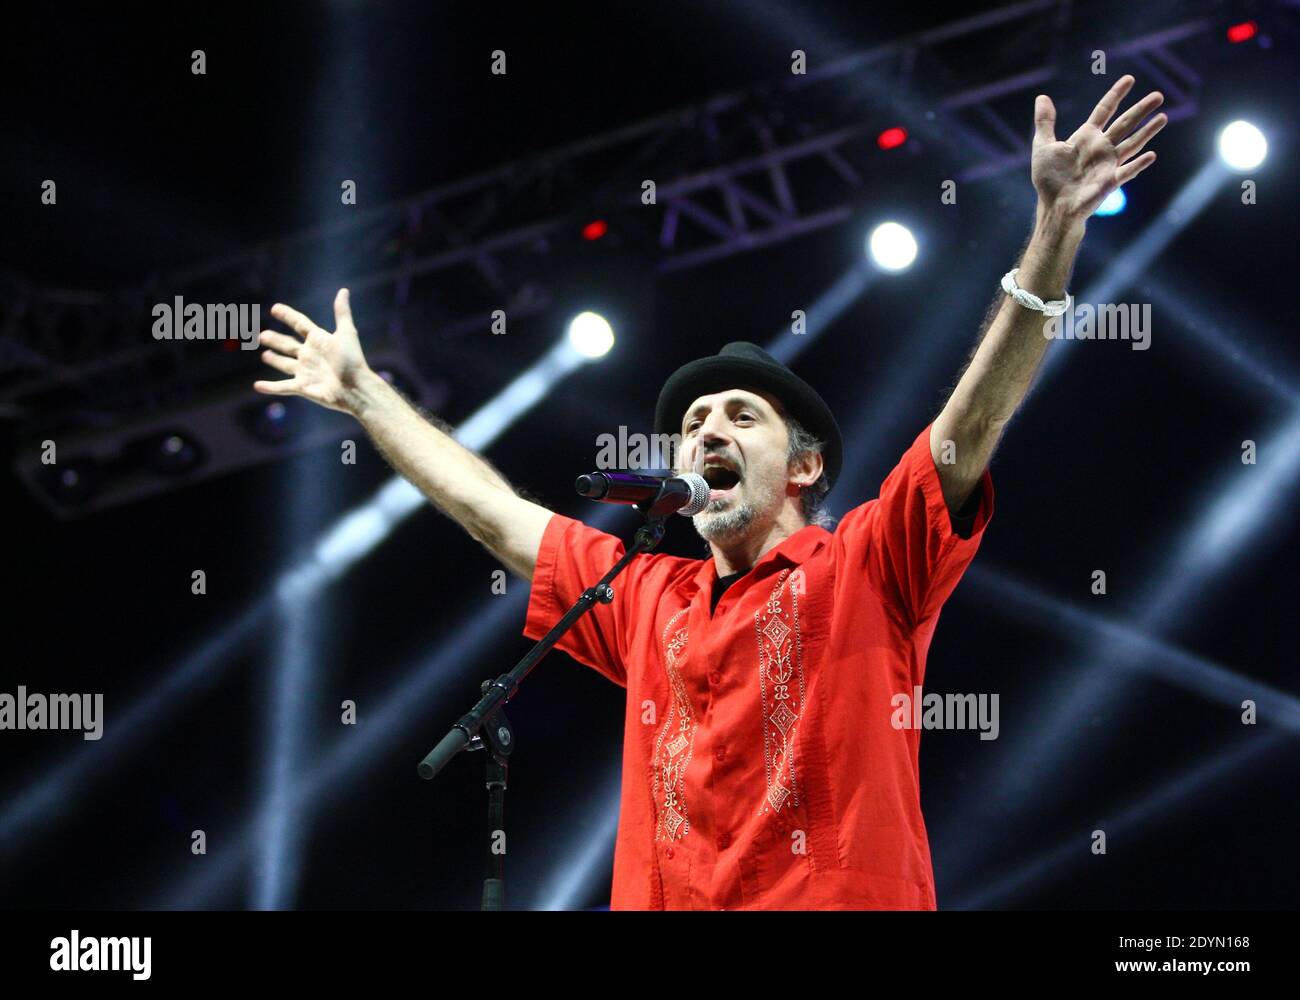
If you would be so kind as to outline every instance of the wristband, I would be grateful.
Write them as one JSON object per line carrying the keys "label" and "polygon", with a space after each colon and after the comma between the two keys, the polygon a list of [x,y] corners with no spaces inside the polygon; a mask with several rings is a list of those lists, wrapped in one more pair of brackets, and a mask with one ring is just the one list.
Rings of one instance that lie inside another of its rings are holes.
{"label": "wristband", "polygon": [[1044,314],[1050,317],[1060,316],[1068,310],[1073,298],[1067,293],[1065,299],[1044,302],[1041,298],[1021,288],[1016,284],[1015,277],[1019,269],[1014,268],[1001,278],[1001,286],[1004,292],[1010,296],[1021,306]]}

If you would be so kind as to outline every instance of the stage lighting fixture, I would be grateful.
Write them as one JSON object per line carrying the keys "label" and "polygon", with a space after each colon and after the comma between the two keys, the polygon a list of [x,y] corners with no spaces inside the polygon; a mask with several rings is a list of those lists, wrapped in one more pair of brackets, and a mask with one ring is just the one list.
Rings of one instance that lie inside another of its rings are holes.
{"label": "stage lighting fixture", "polygon": [[139,444],[139,452],[145,465],[155,472],[170,475],[182,475],[195,469],[204,462],[205,452],[202,446],[190,436],[177,430],[168,430],[151,436]]}
{"label": "stage lighting fixture", "polygon": [[879,225],[871,232],[868,242],[868,251],[871,258],[878,267],[885,271],[894,272],[902,271],[912,264],[917,255],[917,244],[913,235],[906,227],[894,222],[886,222]]}
{"label": "stage lighting fixture", "polygon": [[883,150],[893,149],[902,146],[907,140],[908,134],[905,129],[898,127],[892,127],[885,130],[878,135],[877,140],[878,147]]}
{"label": "stage lighting fixture", "polygon": [[612,347],[615,339],[612,327],[604,317],[594,312],[586,311],[574,317],[569,323],[568,332],[569,343],[579,354],[592,359],[603,357]]}
{"label": "stage lighting fixture", "polygon": [[51,498],[63,507],[75,507],[89,500],[95,493],[100,483],[103,471],[99,462],[91,456],[76,456],[67,461],[42,467],[38,477],[42,488]]}
{"label": "stage lighting fixture", "polygon": [[296,417],[300,408],[293,399],[274,399],[269,401],[259,401],[242,408],[238,414],[238,419],[243,428],[256,439],[266,444],[276,445],[284,443],[293,437],[300,422]]}
{"label": "stage lighting fixture", "polygon": [[1227,165],[1236,171],[1248,171],[1260,165],[1267,155],[1267,142],[1261,131],[1253,125],[1243,120],[1238,120],[1227,125],[1220,134],[1218,143],[1220,156]]}
{"label": "stage lighting fixture", "polygon": [[603,220],[597,219],[586,224],[582,229],[581,234],[584,240],[591,241],[597,240],[604,236],[608,231],[608,224]]}
{"label": "stage lighting fixture", "polygon": [[1096,210],[1094,214],[1098,216],[1111,216],[1119,214],[1124,211],[1127,203],[1126,195],[1121,187],[1116,189],[1106,196]]}
{"label": "stage lighting fixture", "polygon": [[1257,24],[1253,21],[1245,21],[1230,26],[1227,30],[1227,38],[1229,42],[1234,44],[1244,42],[1256,36],[1258,29]]}

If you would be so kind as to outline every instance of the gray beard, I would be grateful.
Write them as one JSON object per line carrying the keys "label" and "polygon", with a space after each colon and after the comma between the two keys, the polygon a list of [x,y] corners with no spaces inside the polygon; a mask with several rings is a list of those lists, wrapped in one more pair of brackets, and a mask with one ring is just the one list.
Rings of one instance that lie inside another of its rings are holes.
{"label": "gray beard", "polygon": [[755,510],[749,503],[742,503],[731,509],[710,510],[723,501],[716,501],[707,505],[704,511],[691,519],[698,534],[708,542],[744,534],[755,521]]}

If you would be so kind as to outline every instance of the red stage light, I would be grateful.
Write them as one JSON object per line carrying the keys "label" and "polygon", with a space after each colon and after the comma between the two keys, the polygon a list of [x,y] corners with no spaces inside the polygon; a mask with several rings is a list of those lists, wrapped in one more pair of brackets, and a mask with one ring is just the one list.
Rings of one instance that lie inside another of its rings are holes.
{"label": "red stage light", "polygon": [[1252,21],[1248,21],[1235,24],[1230,26],[1227,31],[1227,37],[1230,43],[1238,43],[1243,42],[1252,38],[1257,34],[1258,27],[1256,23]]}
{"label": "red stage light", "polygon": [[607,223],[603,220],[598,219],[588,223],[582,228],[582,236],[585,240],[592,241],[599,239],[607,233],[608,229]]}
{"label": "red stage light", "polygon": [[892,127],[880,133],[877,139],[877,143],[880,148],[884,150],[895,148],[902,145],[907,139],[907,134],[906,130],[900,127]]}

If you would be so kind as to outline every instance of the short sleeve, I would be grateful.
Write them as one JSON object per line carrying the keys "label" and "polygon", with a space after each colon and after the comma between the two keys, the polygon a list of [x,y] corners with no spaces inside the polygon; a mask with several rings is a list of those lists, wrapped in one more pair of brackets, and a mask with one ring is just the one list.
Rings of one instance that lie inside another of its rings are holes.
{"label": "short sleeve", "polygon": [[[540,640],[563,616],[587,587],[595,584],[623,555],[626,547],[621,539],[559,514],[553,514],[544,532],[533,574],[524,636]],[[663,557],[646,554],[637,556],[613,582],[614,600],[609,604],[596,603],[559,641],[555,646],[620,685],[627,686],[629,652],[637,629],[637,608],[655,603],[645,591],[647,567]]]}
{"label": "short sleeve", "polygon": [[930,426],[925,427],[883,482],[878,498],[851,510],[836,527],[836,543],[847,565],[862,570],[886,604],[895,610],[901,622],[912,630],[938,613],[974,557],[993,511],[994,496],[990,473],[985,469],[965,510],[975,510],[958,535],[944,499],[938,474],[930,449]]}

